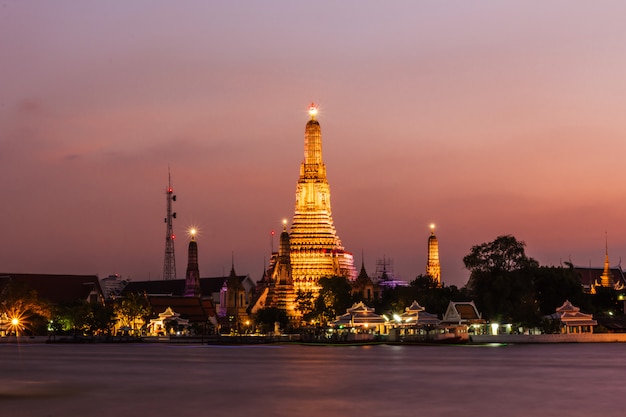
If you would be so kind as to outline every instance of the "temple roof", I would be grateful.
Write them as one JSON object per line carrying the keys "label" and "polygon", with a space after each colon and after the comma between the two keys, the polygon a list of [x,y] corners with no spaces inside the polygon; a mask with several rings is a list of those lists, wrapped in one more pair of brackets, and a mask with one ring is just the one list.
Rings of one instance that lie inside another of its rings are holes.
{"label": "temple roof", "polygon": [[[600,282],[604,271],[604,267],[590,267],[574,266],[574,270],[584,288],[589,289],[593,285]],[[617,285],[626,285],[626,278],[620,266],[619,265],[609,269],[613,279]]]}
{"label": "temple roof", "polygon": [[154,313],[160,316],[163,313],[169,308],[177,313],[182,317],[192,322],[204,323],[211,317],[216,317],[215,309],[211,300],[205,299],[205,300],[195,297],[174,296],[154,295],[149,295],[148,300]]}
{"label": "temple roof", "polygon": [[351,308],[348,308],[346,314],[340,316],[331,324],[334,326],[346,325],[351,326],[364,326],[381,324],[386,322],[384,318],[374,312],[375,309],[367,306],[362,302],[354,304]]}
{"label": "temple roof", "polygon": [[568,300],[566,300],[560,307],[556,308],[556,312],[559,313],[563,313],[567,312],[572,313],[580,311],[580,308],[579,308],[575,306]]}
{"label": "temple roof", "polygon": [[0,291],[10,282],[13,281],[19,285],[23,285],[37,292],[38,297],[54,304],[60,304],[79,300],[86,301],[92,291],[96,291],[103,298],[103,294],[97,275],[64,275],[42,274],[24,274],[0,273]]}
{"label": "temple roof", "polygon": [[406,326],[435,325],[439,324],[440,320],[438,318],[436,314],[432,314],[425,311],[425,308],[421,306],[418,302],[414,300],[410,306],[405,308],[405,312],[400,315],[401,320],[401,324]]}
{"label": "temple roof", "polygon": [[576,307],[567,299],[560,307],[556,308],[555,313],[549,316],[551,319],[559,319],[564,325],[571,326],[593,326],[597,325],[597,321],[593,319],[593,315],[580,312],[580,308]]}
{"label": "temple roof", "polygon": [[[121,293],[123,295],[129,293],[140,293],[168,295],[180,296],[184,295],[185,287],[185,279],[176,279],[174,280],[137,281],[132,281],[128,283]],[[215,293],[219,293],[221,289],[228,277],[206,277],[200,279],[201,297],[208,297]],[[236,278],[242,283],[248,276],[241,276],[237,275]]]}
{"label": "temple roof", "polygon": [[449,304],[445,314],[442,321],[450,323],[459,323],[474,322],[483,321],[480,314],[477,309],[473,301],[467,302],[452,302],[452,300]]}
{"label": "temple roof", "polygon": [[406,312],[418,312],[425,311],[425,308],[420,305],[415,299],[410,306],[405,308]]}

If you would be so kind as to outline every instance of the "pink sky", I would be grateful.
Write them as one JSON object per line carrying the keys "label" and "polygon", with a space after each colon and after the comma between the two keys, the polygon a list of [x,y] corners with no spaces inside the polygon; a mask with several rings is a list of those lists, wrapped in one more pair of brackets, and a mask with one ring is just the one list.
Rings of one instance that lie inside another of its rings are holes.
{"label": "pink sky", "polygon": [[233,252],[237,272],[259,279],[270,252],[269,233],[293,214],[308,103],[319,102],[324,154],[331,190],[334,222],[346,249],[354,253],[358,268],[364,252],[366,269],[373,275],[377,258],[392,257],[396,274],[408,281],[425,271],[429,223],[437,223],[443,282],[463,286],[468,275],[461,262],[472,246],[508,233],[527,243],[527,253],[548,266],[570,259],[578,265],[602,265],[606,232],[612,265],[626,255],[626,188],[622,162],[626,144],[626,54],[625,5],[622,1],[596,3],[569,1],[533,2],[371,2],[367,1],[265,2],[137,1],[127,2],[3,2],[0,6],[0,212],[4,237],[0,247],[0,272],[116,274],[135,280],[160,279],[163,270],[165,197],[168,164],[172,173],[178,217],[175,223],[178,276],[183,277],[187,263],[185,229],[197,225],[201,276],[227,274]]}

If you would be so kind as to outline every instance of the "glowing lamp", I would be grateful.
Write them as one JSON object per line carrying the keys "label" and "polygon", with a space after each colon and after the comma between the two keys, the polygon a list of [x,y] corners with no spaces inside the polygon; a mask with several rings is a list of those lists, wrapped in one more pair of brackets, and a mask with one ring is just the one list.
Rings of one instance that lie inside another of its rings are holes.
{"label": "glowing lamp", "polygon": [[309,115],[312,117],[310,118],[315,118],[318,112],[318,110],[317,106],[313,103],[312,102],[309,108]]}
{"label": "glowing lamp", "polygon": [[18,318],[14,318],[11,320],[11,324],[14,326],[18,326],[20,321],[19,320]]}

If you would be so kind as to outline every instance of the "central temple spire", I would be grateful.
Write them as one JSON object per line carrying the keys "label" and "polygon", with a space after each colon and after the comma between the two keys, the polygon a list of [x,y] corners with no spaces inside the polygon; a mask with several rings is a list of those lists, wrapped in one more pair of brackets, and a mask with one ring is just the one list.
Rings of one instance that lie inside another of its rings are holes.
{"label": "central temple spire", "polygon": [[[316,172],[320,167],[323,167],[322,156],[321,129],[319,123],[315,118],[317,114],[317,108],[315,104],[311,103],[309,110],[310,119],[306,126],[305,132],[304,163],[307,168],[309,168],[308,172]],[[325,171],[318,174],[325,176]]]}
{"label": "central temple spire", "polygon": [[320,125],[316,118],[318,110],[314,103],[310,105],[309,110],[310,119],[305,126],[304,149],[304,159],[301,165],[299,179],[297,184],[295,212],[290,231],[290,247],[294,286],[298,290],[318,290],[318,280],[323,277],[336,276],[342,276],[352,279],[356,279],[356,269],[354,268],[352,255],[345,251],[340,240],[337,235],[333,222],[330,201],[330,190],[326,175],[326,168],[322,158],[322,138]]}

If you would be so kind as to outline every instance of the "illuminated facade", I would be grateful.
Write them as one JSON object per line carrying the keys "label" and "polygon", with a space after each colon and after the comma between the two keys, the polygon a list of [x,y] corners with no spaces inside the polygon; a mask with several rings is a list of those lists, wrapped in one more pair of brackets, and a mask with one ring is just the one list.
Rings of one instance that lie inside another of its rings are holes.
{"label": "illuminated facade", "polygon": [[336,276],[344,276],[351,280],[356,279],[356,270],[354,266],[352,254],[345,251],[334,227],[331,210],[329,185],[326,176],[326,168],[322,158],[322,141],[320,123],[316,120],[317,108],[312,104],[309,110],[310,118],[305,128],[304,159],[301,165],[299,179],[297,183],[296,194],[295,212],[289,234],[290,238],[290,256],[293,284],[296,291],[303,290],[318,291],[318,280],[323,277]]}
{"label": "illuminated facade", "polygon": [[432,277],[441,287],[441,271],[439,257],[438,245],[438,241],[434,233],[434,225],[431,225],[431,234],[428,239],[428,257],[426,269],[426,275]]}

